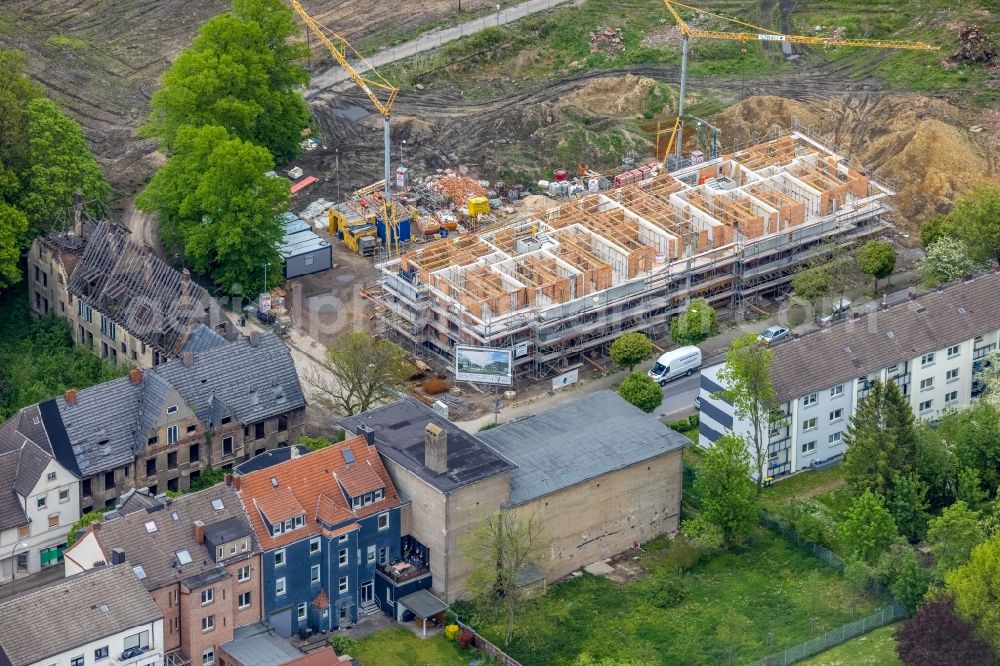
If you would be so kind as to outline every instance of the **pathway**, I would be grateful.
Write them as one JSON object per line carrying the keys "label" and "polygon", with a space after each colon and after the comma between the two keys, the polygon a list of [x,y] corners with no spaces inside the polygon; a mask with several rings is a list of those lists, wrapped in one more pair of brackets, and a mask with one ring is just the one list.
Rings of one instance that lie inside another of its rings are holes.
{"label": "pathway", "polygon": [[[522,3],[461,24],[457,26],[430,31],[411,41],[382,50],[367,58],[371,66],[376,68],[438,48],[445,44],[479,32],[489,27],[508,24],[528,16],[548,10],[569,0],[528,0]],[[307,100],[332,87],[348,80],[349,76],[340,66],[335,64],[323,72],[313,76],[305,96]],[[362,74],[369,68],[361,63],[350,63]]]}

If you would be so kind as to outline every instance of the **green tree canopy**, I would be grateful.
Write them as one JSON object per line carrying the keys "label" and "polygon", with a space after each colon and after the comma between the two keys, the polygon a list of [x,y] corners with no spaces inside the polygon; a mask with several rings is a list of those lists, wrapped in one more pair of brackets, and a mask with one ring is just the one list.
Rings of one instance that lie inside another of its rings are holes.
{"label": "green tree canopy", "polygon": [[977,186],[968,194],[958,199],[948,218],[957,229],[960,235],[967,243],[973,260],[979,263],[1000,263],[1000,191],[995,187]]}
{"label": "green tree canopy", "polygon": [[965,564],[969,560],[973,548],[986,540],[987,536],[980,523],[980,514],[972,510],[962,501],[956,501],[953,505],[944,509],[940,516],[930,521],[927,537],[928,544],[935,557],[934,571],[939,580],[943,580],[944,574],[949,571]]}
{"label": "green tree canopy", "polygon": [[610,353],[613,362],[617,365],[628,368],[631,373],[636,365],[651,357],[653,350],[653,344],[646,335],[640,332],[629,332],[621,335],[611,344]]}
{"label": "green tree canopy", "polygon": [[349,415],[360,413],[383,402],[396,399],[412,369],[406,362],[406,355],[403,349],[390,341],[377,338],[363,331],[353,331],[338,336],[334,345],[326,350],[325,361],[322,372],[311,372],[304,375],[302,379],[323,394],[319,400],[336,412]]}
{"label": "green tree canopy", "polygon": [[[28,105],[32,100],[44,96],[41,88],[26,76],[26,64],[24,55],[20,51],[0,50],[0,172],[5,168],[12,174],[22,172],[29,165],[27,128],[28,124]],[[0,188],[0,200],[4,197],[3,188]]]}
{"label": "green tree canopy", "polygon": [[971,250],[966,241],[946,235],[939,238],[927,248],[925,256],[919,263],[919,268],[923,285],[929,287],[950,282],[974,271],[976,267],[976,263],[972,257]]}
{"label": "green tree canopy", "polygon": [[723,544],[729,546],[742,543],[750,533],[757,521],[758,497],[751,475],[751,459],[745,440],[729,432],[721,437],[705,452],[703,465],[694,481],[694,490],[701,499],[701,509],[693,524],[685,526],[685,531],[692,530],[697,533],[701,527],[696,523],[705,522],[721,532]]}
{"label": "green tree canopy", "polygon": [[638,372],[633,372],[620,385],[618,392],[621,397],[646,413],[651,413],[663,402],[663,391],[657,382],[644,373]]}
{"label": "green tree canopy", "polygon": [[795,295],[809,303],[817,317],[819,313],[815,312],[819,302],[833,291],[834,280],[830,271],[825,266],[818,266],[800,270],[793,277],[792,284]]}
{"label": "green tree canopy", "polygon": [[[941,420],[939,429],[952,449],[959,464],[978,475],[982,488],[992,493],[1000,486],[1000,409],[988,401],[983,400],[963,411],[948,415]],[[966,500],[972,499],[967,495]]]}
{"label": "green tree canopy", "polygon": [[670,334],[673,341],[680,345],[695,345],[718,333],[717,313],[705,298],[698,298],[690,301],[687,308],[683,314],[672,318],[670,328]]}
{"label": "green tree canopy", "polygon": [[856,493],[871,490],[892,501],[895,493],[894,476],[905,477],[916,471],[916,464],[918,457],[918,444],[914,417],[907,398],[893,382],[883,383],[877,379],[873,384],[869,395],[861,399],[849,422],[844,438],[847,448],[842,466],[845,479]]}
{"label": "green tree canopy", "polygon": [[895,249],[891,242],[873,240],[864,244],[859,250],[857,256],[857,262],[860,270],[865,274],[874,277],[876,289],[879,279],[890,277],[897,260]]}
{"label": "green tree canopy", "polygon": [[921,245],[926,249],[943,236],[958,237],[958,230],[950,219],[946,216],[939,215],[924,222],[920,229]]}
{"label": "green tree canopy", "polygon": [[301,43],[294,44],[289,41],[296,31],[291,12],[280,0],[237,0],[231,13],[219,15],[206,22],[190,47],[181,54],[163,77],[163,86],[153,95],[151,115],[144,131],[161,139],[172,149],[182,126],[219,125],[242,139],[265,147],[283,163],[296,155],[301,129],[308,124],[308,110],[296,88],[308,81],[300,62],[307,54]]}
{"label": "green tree canopy", "polygon": [[0,201],[0,290],[21,280],[21,271],[19,265],[21,253],[20,249],[22,244],[21,240],[27,232],[28,226],[28,219],[22,212],[11,206]]}
{"label": "green tree canopy", "polygon": [[969,561],[964,565],[945,574],[945,588],[953,596],[956,608],[960,615],[974,624],[978,629],[979,633],[995,650],[1000,649],[1000,567],[1000,536],[995,536],[991,539],[974,547]]}
{"label": "green tree canopy", "polygon": [[893,474],[892,483],[893,494],[888,503],[888,508],[901,535],[905,537],[912,542],[917,542],[925,536],[928,515],[926,511],[928,504],[926,499],[927,487],[923,480],[914,471],[907,475]]}
{"label": "green tree canopy", "polygon": [[884,498],[878,494],[866,489],[863,494],[855,498],[848,509],[847,514],[840,526],[840,534],[851,557],[869,564],[873,564],[888,547],[899,539],[897,528],[891,515],[885,505]]}

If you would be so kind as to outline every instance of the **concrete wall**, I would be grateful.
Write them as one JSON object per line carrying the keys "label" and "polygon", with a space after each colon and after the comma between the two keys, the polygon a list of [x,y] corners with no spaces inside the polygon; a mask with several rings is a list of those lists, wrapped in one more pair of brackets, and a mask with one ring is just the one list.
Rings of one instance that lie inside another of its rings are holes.
{"label": "concrete wall", "polygon": [[448,495],[446,506],[447,511],[445,540],[448,563],[446,573],[432,568],[435,586],[440,576],[445,576],[445,602],[450,603],[466,595],[465,581],[471,572],[471,567],[462,553],[462,543],[483,519],[494,512],[509,499],[510,493],[509,473],[503,473],[465,487]]}

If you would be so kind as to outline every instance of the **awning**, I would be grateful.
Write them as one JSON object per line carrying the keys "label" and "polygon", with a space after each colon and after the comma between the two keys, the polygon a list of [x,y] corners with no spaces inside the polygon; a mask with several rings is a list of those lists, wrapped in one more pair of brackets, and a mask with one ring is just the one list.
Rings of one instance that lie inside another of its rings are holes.
{"label": "awning", "polygon": [[398,599],[398,603],[413,613],[416,617],[424,619],[432,617],[448,609],[448,605],[427,590],[420,590]]}

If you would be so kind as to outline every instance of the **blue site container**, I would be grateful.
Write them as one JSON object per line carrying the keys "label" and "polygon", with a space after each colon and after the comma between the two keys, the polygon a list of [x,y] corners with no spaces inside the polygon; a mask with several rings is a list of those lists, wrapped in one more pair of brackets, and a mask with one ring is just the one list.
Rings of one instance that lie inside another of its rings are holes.
{"label": "blue site container", "polygon": [[[401,242],[408,242],[411,238],[411,220],[407,218],[399,220],[399,238],[394,240]],[[385,223],[381,218],[376,220],[378,238],[384,243],[386,242],[386,236]]]}

